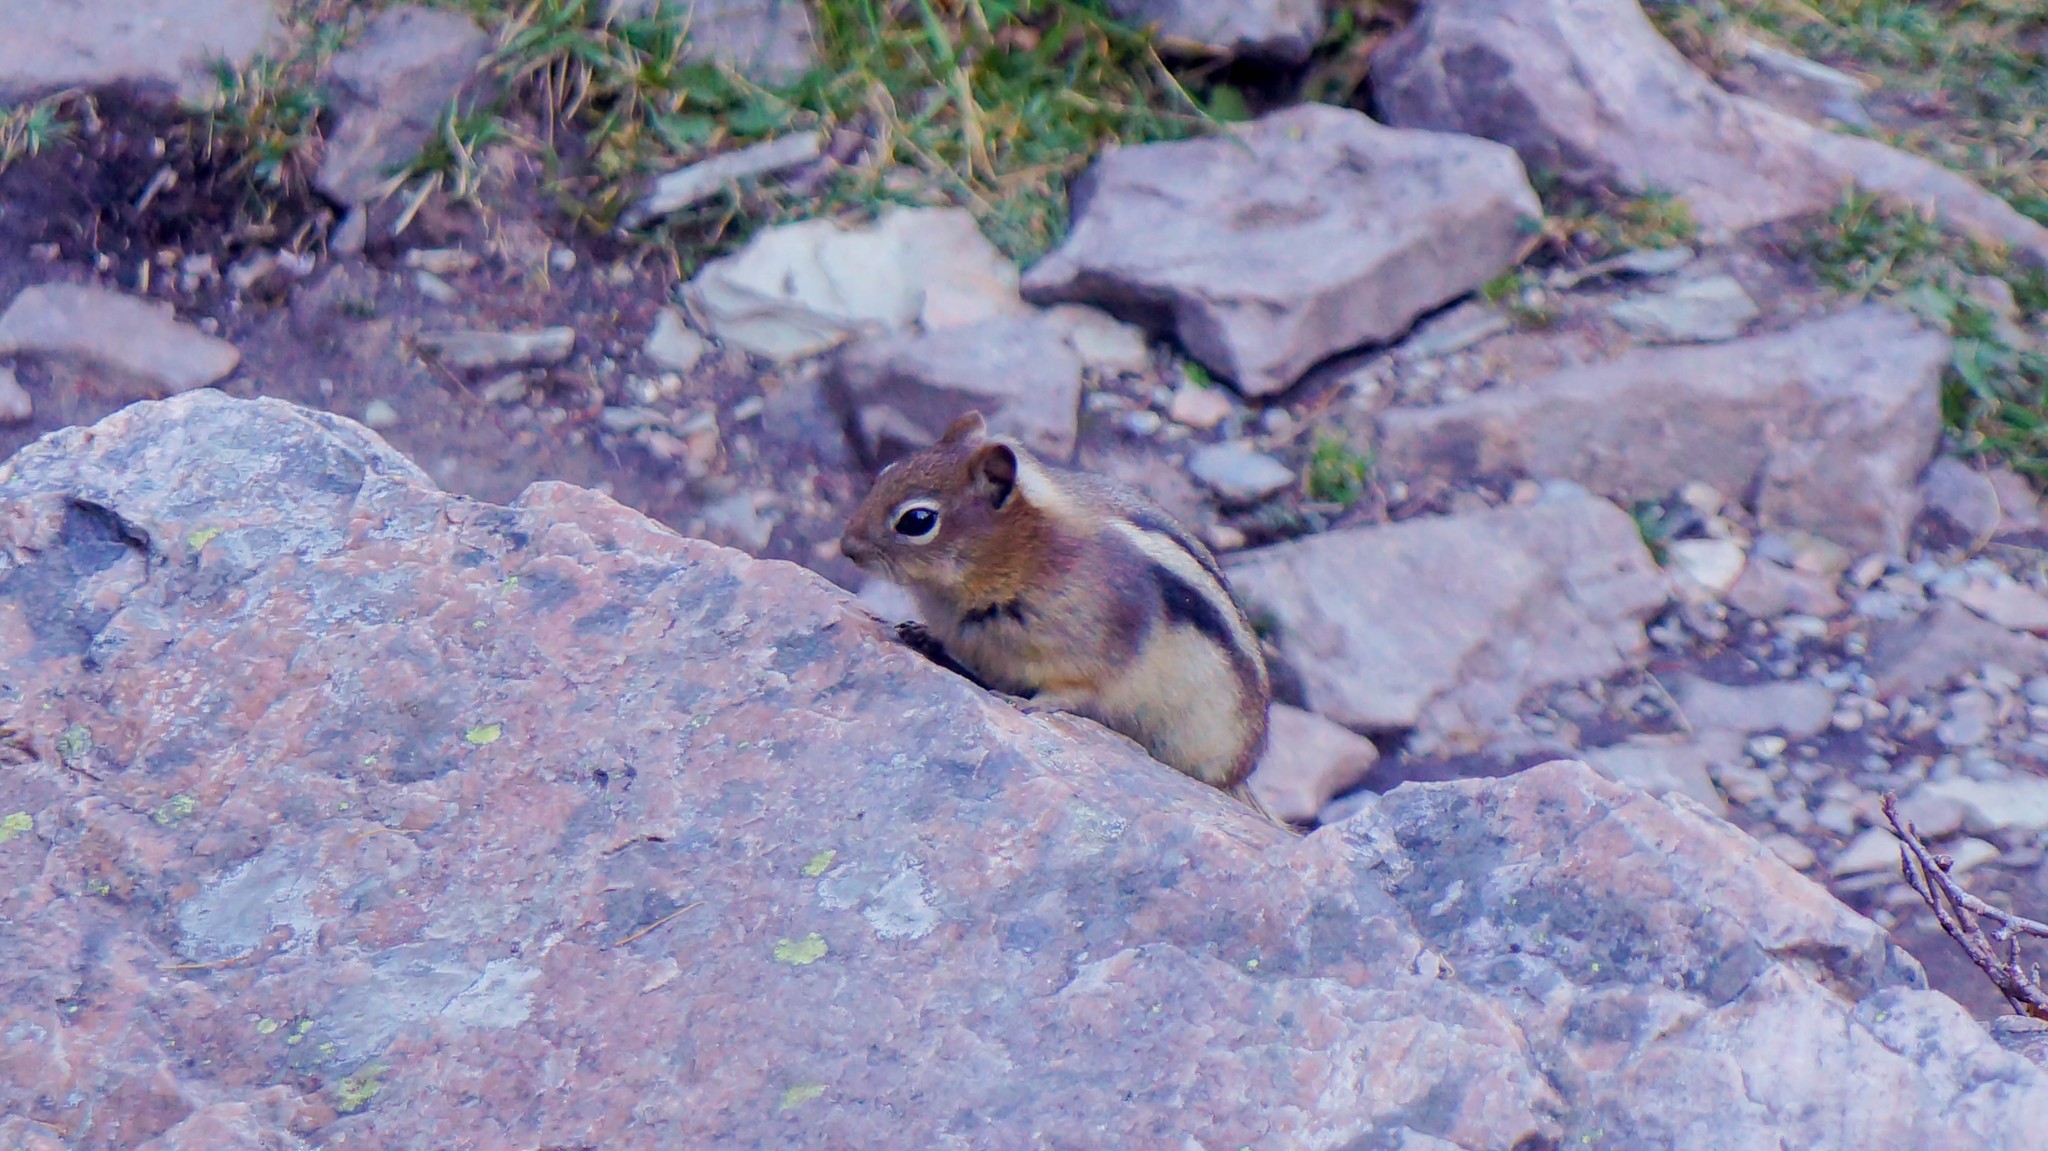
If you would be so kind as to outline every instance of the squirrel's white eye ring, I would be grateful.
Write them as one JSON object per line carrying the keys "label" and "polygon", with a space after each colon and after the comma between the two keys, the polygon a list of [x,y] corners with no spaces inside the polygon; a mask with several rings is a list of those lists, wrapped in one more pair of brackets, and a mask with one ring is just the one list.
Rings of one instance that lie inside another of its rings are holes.
{"label": "squirrel's white eye ring", "polygon": [[891,518],[892,528],[901,539],[914,544],[928,543],[936,537],[941,518],[938,505],[932,500],[910,500],[895,509]]}

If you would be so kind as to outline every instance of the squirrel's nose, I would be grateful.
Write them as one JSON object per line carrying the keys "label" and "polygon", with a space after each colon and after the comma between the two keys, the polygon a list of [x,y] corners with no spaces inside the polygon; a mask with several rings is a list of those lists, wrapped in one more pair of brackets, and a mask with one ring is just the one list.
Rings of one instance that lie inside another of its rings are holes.
{"label": "squirrel's nose", "polygon": [[858,566],[865,566],[865,561],[872,557],[872,550],[861,540],[849,531],[841,537],[838,543],[839,549],[844,557]]}

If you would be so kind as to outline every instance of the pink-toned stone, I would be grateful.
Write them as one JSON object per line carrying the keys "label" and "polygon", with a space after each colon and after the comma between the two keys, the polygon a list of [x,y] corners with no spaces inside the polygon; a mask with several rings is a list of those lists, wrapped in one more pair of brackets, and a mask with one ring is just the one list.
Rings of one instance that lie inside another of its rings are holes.
{"label": "pink-toned stone", "polygon": [[1282,1147],[1561,1147],[1603,1136],[1623,1146],[2030,1149],[2048,1118],[2048,1077],[1996,1046],[1876,930],[1731,828],[1558,763],[1503,780],[1399,788],[1357,819],[1298,840],[1081,719],[1023,714],[917,658],[815,575],[675,535],[589,491],[541,483],[508,508],[447,496],[360,426],[279,403],[196,392],[52,435],[0,467],[0,1117],[0,1142],[33,1148],[1040,1147]]}
{"label": "pink-toned stone", "polygon": [[1268,812],[1297,825],[1313,822],[1333,797],[1362,783],[1379,756],[1372,741],[1317,715],[1280,703],[1270,709],[1267,751],[1247,783]]}

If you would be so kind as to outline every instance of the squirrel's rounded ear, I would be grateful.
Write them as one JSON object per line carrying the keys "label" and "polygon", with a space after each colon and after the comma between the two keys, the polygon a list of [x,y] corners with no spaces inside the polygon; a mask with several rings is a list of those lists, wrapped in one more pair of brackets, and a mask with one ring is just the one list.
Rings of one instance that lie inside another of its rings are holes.
{"label": "squirrel's rounded ear", "polygon": [[978,410],[969,412],[954,420],[945,430],[939,442],[945,444],[962,444],[976,442],[986,437],[986,423],[982,414]]}
{"label": "squirrel's rounded ear", "polygon": [[1018,468],[1017,456],[1011,447],[999,441],[984,445],[975,452],[971,462],[971,469],[977,488],[993,508],[1002,508],[1016,487]]}

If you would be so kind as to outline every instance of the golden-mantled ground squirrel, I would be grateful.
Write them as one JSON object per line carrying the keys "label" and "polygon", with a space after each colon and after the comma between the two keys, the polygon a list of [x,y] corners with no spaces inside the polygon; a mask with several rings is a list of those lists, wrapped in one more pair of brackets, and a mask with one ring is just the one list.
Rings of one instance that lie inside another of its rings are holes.
{"label": "golden-mantled ground squirrel", "polygon": [[1010,441],[988,437],[983,417],[973,412],[950,425],[937,445],[885,468],[849,522],[839,546],[849,560],[908,588],[921,609],[924,625],[946,655],[989,688],[1029,698],[1034,706],[1076,712],[1131,737],[1162,762],[1257,805],[1243,783],[1264,750],[1271,687],[1256,637],[1211,553],[1183,527],[1133,490],[1103,478],[1046,467]]}

